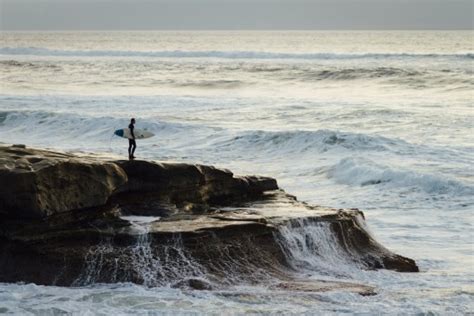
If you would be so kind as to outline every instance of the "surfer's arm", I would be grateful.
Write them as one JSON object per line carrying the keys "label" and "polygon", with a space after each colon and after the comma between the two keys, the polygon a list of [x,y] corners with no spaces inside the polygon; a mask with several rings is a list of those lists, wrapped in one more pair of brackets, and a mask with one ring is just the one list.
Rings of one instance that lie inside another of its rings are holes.
{"label": "surfer's arm", "polygon": [[130,127],[130,132],[132,137],[133,137],[134,140],[135,138],[134,131],[134,127],[132,127],[131,129]]}

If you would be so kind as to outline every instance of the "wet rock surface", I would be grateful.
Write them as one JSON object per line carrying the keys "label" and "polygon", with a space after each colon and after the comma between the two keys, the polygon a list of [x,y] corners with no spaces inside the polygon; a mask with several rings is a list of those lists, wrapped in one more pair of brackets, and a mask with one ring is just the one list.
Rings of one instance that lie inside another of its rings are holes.
{"label": "wet rock surface", "polygon": [[335,259],[363,270],[384,268],[404,272],[416,272],[418,268],[413,260],[393,253],[375,241],[365,228],[363,212],[355,209],[339,210],[305,204],[279,189],[275,179],[255,176],[237,177],[229,171],[208,166],[172,163],[159,163],[144,161],[127,161],[68,154],[14,146],[0,146],[0,211],[2,218],[0,225],[0,282],[29,282],[70,286],[76,286],[102,282],[132,282],[149,286],[169,285],[175,287],[204,290],[214,290],[237,284],[266,284],[273,289],[297,289],[303,291],[347,290],[369,296],[375,292],[370,286],[343,282],[314,281],[302,282],[295,277],[307,269],[331,269],[329,261]]}

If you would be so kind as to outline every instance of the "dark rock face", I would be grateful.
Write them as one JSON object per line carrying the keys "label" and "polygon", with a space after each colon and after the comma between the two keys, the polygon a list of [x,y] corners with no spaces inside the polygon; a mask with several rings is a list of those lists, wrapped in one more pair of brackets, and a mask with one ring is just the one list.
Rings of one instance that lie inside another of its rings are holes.
{"label": "dark rock face", "polygon": [[373,288],[361,285],[333,282],[308,283],[294,277],[300,270],[325,269],[317,264],[332,256],[337,256],[363,269],[387,268],[402,272],[416,272],[418,268],[413,260],[394,254],[375,241],[366,231],[362,212],[358,210],[340,210],[308,205],[279,190],[275,179],[255,176],[237,178],[229,171],[201,165],[158,163],[143,161],[115,161],[102,158],[82,157],[34,149],[0,146],[0,211],[4,220],[0,221],[0,282],[15,282],[19,281],[70,286],[104,282],[133,282],[149,286],[166,285],[185,288],[207,290],[241,283],[250,284],[268,282],[274,288],[296,288],[302,291],[323,291],[342,288],[365,295],[373,295]]}
{"label": "dark rock face", "polygon": [[159,195],[162,200],[178,204],[187,202],[194,203],[208,203],[213,204],[244,200],[254,196],[258,197],[262,192],[272,190],[278,189],[276,180],[271,178],[254,176],[248,177],[234,177],[231,171],[214,168],[210,166],[182,164],[167,164],[144,161],[115,161],[125,172],[128,177],[128,182],[120,188],[119,192],[137,193],[142,194],[148,192],[153,192],[155,196]]}
{"label": "dark rock face", "polygon": [[123,170],[116,165],[111,163],[96,162],[89,159],[76,157],[70,155],[26,148],[19,146],[13,147],[0,146],[0,215],[12,218],[41,218],[63,212],[90,207],[104,205],[112,193],[120,186],[127,182],[127,177]]}

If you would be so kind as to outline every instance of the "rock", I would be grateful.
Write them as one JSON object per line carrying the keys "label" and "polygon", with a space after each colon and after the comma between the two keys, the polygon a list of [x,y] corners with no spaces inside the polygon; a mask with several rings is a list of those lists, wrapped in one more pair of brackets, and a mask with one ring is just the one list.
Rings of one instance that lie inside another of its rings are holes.
{"label": "rock", "polygon": [[319,281],[315,280],[314,281],[308,280],[299,280],[297,281],[292,281],[279,283],[273,286],[273,289],[289,291],[294,292],[326,292],[330,291],[339,290],[356,293],[363,296],[369,296],[376,295],[374,287],[359,284],[344,282],[340,282],[323,280]]}
{"label": "rock", "polygon": [[230,171],[218,169],[210,166],[182,164],[178,163],[172,164],[157,163],[145,161],[115,161],[128,175],[128,183],[120,188],[120,192],[137,193],[154,192],[155,196],[160,195],[162,199],[174,203],[184,203],[188,202],[205,204],[225,203],[248,199],[261,194],[266,191],[279,189],[275,179],[270,178],[253,176],[249,177],[234,177]]}
{"label": "rock", "polygon": [[335,209],[303,203],[278,188],[276,181],[272,178],[253,176],[242,177],[234,176],[230,171],[218,169],[210,166],[140,161],[119,161],[104,157],[79,156],[36,149],[0,146],[0,210],[2,218],[0,225],[0,282],[33,282],[38,284],[83,285],[99,282],[132,282],[149,286],[170,285],[179,287],[206,290],[241,284],[275,284],[275,280],[280,280],[275,290],[322,291],[344,289],[364,295],[373,294],[372,287],[336,282],[315,282],[308,284],[294,278],[300,268],[319,271],[328,267],[310,266],[308,262],[323,262],[327,259],[346,258],[342,264],[352,262],[362,269],[389,269],[405,272],[416,272],[418,268],[413,260],[393,253],[378,243],[366,230],[363,213],[356,209]]}
{"label": "rock", "polygon": [[112,193],[120,186],[127,182],[127,177],[123,170],[113,163],[104,163],[65,154],[27,148],[23,146],[0,146],[0,214],[5,217],[14,218],[43,218],[58,213],[79,209],[104,205]]}
{"label": "rock", "polygon": [[193,209],[200,212],[206,209],[208,203],[225,203],[248,199],[258,195],[265,191],[278,189],[275,179],[260,177],[234,177],[230,171],[217,169],[209,166],[182,164],[167,164],[144,161],[104,161],[84,156],[80,157],[61,153],[57,153],[14,145],[14,146],[0,146],[0,213],[11,218],[42,218],[63,212],[79,209],[105,205],[115,193],[138,193],[138,195],[149,193],[171,203],[194,205]]}
{"label": "rock", "polygon": [[174,288],[188,288],[196,290],[212,290],[213,288],[211,284],[205,280],[201,279],[191,278],[192,279],[188,279],[180,281],[172,286]]}

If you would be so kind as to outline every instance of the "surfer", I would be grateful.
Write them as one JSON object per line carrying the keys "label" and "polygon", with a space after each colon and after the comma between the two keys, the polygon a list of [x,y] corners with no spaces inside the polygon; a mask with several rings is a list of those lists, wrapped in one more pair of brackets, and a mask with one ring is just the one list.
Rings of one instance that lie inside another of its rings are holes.
{"label": "surfer", "polygon": [[149,138],[154,136],[154,134],[146,130],[136,129],[134,124],[136,123],[135,118],[131,118],[130,123],[127,128],[118,129],[114,131],[114,135],[125,138],[129,139],[129,145],[128,149],[129,159],[132,160],[135,158],[134,154],[137,146],[136,143],[136,139],[144,139]]}
{"label": "surfer", "polygon": [[133,118],[132,118],[128,127],[130,131],[132,138],[129,139],[129,146],[128,151],[129,155],[129,159],[132,160],[135,158],[134,154],[136,147],[136,143],[135,139],[134,130],[135,119]]}

